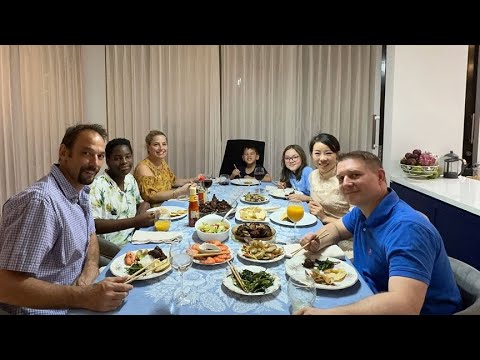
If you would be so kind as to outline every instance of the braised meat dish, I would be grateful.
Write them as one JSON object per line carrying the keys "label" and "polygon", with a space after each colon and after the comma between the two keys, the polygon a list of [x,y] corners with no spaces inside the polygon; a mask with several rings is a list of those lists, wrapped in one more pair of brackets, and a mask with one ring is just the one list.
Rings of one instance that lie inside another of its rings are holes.
{"label": "braised meat dish", "polygon": [[261,223],[246,223],[239,226],[235,234],[240,237],[247,238],[263,238],[272,237],[273,235],[272,229],[267,224]]}
{"label": "braised meat dish", "polygon": [[201,214],[208,214],[212,213],[217,212],[217,214],[224,213],[231,209],[231,206],[227,201],[223,200],[218,200],[218,199],[214,193],[212,200],[210,201],[205,202],[204,204],[200,204],[200,205],[199,209]]}

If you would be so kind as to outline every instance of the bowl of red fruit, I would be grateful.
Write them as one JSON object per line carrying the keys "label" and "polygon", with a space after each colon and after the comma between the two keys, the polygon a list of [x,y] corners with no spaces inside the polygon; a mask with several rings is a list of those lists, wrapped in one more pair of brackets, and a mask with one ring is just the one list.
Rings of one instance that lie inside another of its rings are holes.
{"label": "bowl of red fruit", "polygon": [[440,168],[438,164],[438,157],[435,155],[427,151],[423,151],[419,149],[416,149],[411,152],[406,153],[404,157],[400,161],[400,165],[403,171],[407,176],[411,178],[426,179],[431,179],[438,178],[441,172]]}

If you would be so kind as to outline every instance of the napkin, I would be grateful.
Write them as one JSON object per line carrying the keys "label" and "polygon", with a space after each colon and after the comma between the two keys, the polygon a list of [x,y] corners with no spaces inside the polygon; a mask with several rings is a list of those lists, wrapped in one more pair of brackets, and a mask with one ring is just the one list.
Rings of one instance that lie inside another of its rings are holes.
{"label": "napkin", "polygon": [[158,243],[169,243],[177,239],[182,238],[182,232],[177,232],[171,231],[173,232],[150,231],[136,230],[132,237],[132,244]]}
{"label": "napkin", "polygon": [[[343,260],[345,259],[345,254],[343,250],[337,245],[331,245],[321,250],[321,255],[327,257],[331,257]],[[289,244],[284,246],[284,250],[286,258],[291,258],[292,256],[292,252],[302,247],[301,246],[300,244],[296,243],[297,244]],[[307,251],[303,249],[296,255],[301,254],[303,254]]]}
{"label": "napkin", "polygon": [[268,185],[266,186],[265,187],[266,191],[269,192],[278,188],[275,186]]}

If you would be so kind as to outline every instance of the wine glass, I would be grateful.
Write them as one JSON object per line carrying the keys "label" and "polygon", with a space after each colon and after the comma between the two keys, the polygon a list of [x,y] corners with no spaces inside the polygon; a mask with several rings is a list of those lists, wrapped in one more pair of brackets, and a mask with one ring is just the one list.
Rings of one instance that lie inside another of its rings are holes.
{"label": "wine glass", "polygon": [[205,195],[206,197],[205,201],[208,201],[208,188],[212,186],[213,182],[213,180],[211,176],[207,175],[205,175],[205,177],[202,181],[202,185],[205,189],[206,193]]}
{"label": "wine glass", "polygon": [[254,176],[257,181],[258,179],[260,186],[261,184],[261,180],[264,178],[265,174],[265,170],[263,166],[259,166],[254,169]]}
{"label": "wine glass", "polygon": [[287,215],[288,219],[294,223],[293,242],[296,242],[296,230],[297,222],[299,221],[303,218],[304,214],[304,208],[301,200],[293,200],[293,199],[289,201],[287,208]]}
{"label": "wine glass", "polygon": [[316,296],[316,290],[315,283],[312,277],[306,274],[305,275],[299,274],[295,274],[290,276],[288,281],[287,288],[287,292],[288,296],[292,309],[292,313],[297,311],[302,308],[308,306],[313,306]]}
{"label": "wine glass", "polygon": [[180,292],[177,298],[179,305],[187,305],[193,302],[184,291],[184,273],[192,266],[193,260],[193,254],[191,250],[191,244],[187,239],[183,240],[172,241],[170,245],[169,256],[169,260],[173,269],[180,272],[181,283],[180,288]]}

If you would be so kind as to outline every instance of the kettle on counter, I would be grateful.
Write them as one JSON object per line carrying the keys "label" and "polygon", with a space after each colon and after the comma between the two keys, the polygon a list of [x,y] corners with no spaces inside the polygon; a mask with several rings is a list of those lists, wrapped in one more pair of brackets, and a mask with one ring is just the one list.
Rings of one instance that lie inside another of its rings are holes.
{"label": "kettle on counter", "polygon": [[462,159],[451,151],[449,152],[451,153],[444,155],[443,178],[451,178],[456,179],[464,171],[466,164],[466,160]]}

